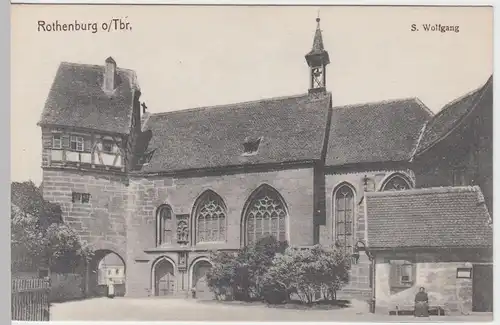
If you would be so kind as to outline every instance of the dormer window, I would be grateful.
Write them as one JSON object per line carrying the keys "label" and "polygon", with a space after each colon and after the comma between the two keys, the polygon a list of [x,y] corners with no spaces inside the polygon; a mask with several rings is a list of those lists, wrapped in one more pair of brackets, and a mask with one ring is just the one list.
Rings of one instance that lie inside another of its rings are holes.
{"label": "dormer window", "polygon": [[83,151],[84,149],[84,142],[83,137],[79,136],[71,136],[70,139],[70,146],[71,150],[78,151]]}
{"label": "dormer window", "polygon": [[52,148],[55,149],[62,149],[62,141],[61,134],[54,134],[52,140]]}
{"label": "dormer window", "polygon": [[244,155],[249,155],[256,154],[258,150],[262,137],[258,137],[260,138],[246,138],[244,144],[243,142],[244,150]]}

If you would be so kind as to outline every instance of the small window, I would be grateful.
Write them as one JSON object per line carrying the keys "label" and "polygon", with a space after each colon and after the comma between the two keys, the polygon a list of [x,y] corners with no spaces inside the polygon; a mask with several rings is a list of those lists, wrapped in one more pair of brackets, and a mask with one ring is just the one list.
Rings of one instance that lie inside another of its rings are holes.
{"label": "small window", "polygon": [[468,185],[467,183],[466,170],[462,168],[457,168],[452,170],[452,185],[455,186],[464,186]]}
{"label": "small window", "polygon": [[116,275],[120,274],[119,273],[119,269],[116,269],[115,272]]}
{"label": "small window", "polygon": [[411,287],[415,281],[414,274],[414,265],[410,261],[404,260],[390,260],[391,267],[390,282],[392,288],[404,288]]}
{"label": "small window", "polygon": [[45,278],[49,276],[49,270],[47,269],[39,269],[38,272],[38,277],[41,278]]}
{"label": "small window", "polygon": [[108,270],[108,275],[111,275],[111,270]]}
{"label": "small window", "polygon": [[75,203],[89,203],[90,201],[90,194],[88,193],[83,193],[73,192],[72,195],[72,202]]}
{"label": "small window", "polygon": [[108,140],[104,140],[102,144],[103,144],[103,152],[110,153],[112,153],[114,148],[114,144],[113,142]]}
{"label": "small window", "polygon": [[90,194],[88,193],[82,193],[82,203],[89,203],[90,199]]}
{"label": "small window", "polygon": [[244,154],[248,155],[251,154],[255,154],[258,150],[262,138],[261,137],[259,138],[249,138],[245,139],[245,141],[243,145],[244,147]]}
{"label": "small window", "polygon": [[70,146],[71,150],[79,151],[83,151],[84,149],[84,142],[83,137],[79,136],[71,136],[70,139]]}
{"label": "small window", "polygon": [[62,147],[62,142],[61,135],[59,134],[55,134],[53,135],[52,144],[52,148],[55,149],[61,149]]}
{"label": "small window", "polygon": [[464,279],[468,279],[472,278],[472,268],[457,268],[457,273],[456,278]]}

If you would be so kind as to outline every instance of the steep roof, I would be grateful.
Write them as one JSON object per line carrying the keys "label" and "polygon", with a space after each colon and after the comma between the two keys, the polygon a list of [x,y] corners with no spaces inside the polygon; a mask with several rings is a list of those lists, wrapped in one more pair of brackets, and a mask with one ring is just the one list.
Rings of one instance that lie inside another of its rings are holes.
{"label": "steep roof", "polygon": [[[142,172],[157,172],[260,164],[267,163],[282,163],[321,159],[330,102],[330,93],[322,99],[312,101],[308,95],[273,98],[243,103],[176,111],[151,115],[144,125],[144,131],[140,141],[148,146],[145,151],[152,154],[149,162],[142,167]],[[244,143],[249,140],[261,138],[257,153],[244,155]]]}
{"label": "steep roof", "polygon": [[416,189],[400,191],[368,192],[365,196],[368,244],[371,248],[426,247],[432,248],[447,247],[490,247],[493,243],[493,233],[490,216],[484,202],[484,198],[478,186],[473,187],[451,187]]}
{"label": "steep roof", "polygon": [[416,147],[419,136],[423,126],[431,117],[432,113],[417,99],[411,98],[337,107],[333,108],[326,159],[326,166],[338,166],[347,164],[398,161],[405,161],[410,159]]}
{"label": "steep roof", "polygon": [[114,133],[127,134],[130,130],[133,106],[134,91],[139,89],[134,71],[117,68],[117,87],[113,93],[107,94],[103,89],[104,66],[62,62],[59,67],[47,98],[39,124],[44,125],[49,124],[70,127],[79,127],[99,130]]}
{"label": "steep roof", "polygon": [[424,131],[416,153],[418,155],[439,141],[444,137],[470,113],[478,105],[476,105],[485,93],[486,94],[489,90],[489,95],[492,96],[492,89],[493,79],[491,75],[487,82],[479,88],[461,97],[456,99],[443,107],[426,126]]}
{"label": "steep roof", "polygon": [[322,36],[322,32],[320,28],[320,19],[318,18],[316,19],[317,23],[317,27],[315,31],[315,35],[314,35],[312,48],[308,55],[311,55],[316,54],[324,52],[324,45]]}

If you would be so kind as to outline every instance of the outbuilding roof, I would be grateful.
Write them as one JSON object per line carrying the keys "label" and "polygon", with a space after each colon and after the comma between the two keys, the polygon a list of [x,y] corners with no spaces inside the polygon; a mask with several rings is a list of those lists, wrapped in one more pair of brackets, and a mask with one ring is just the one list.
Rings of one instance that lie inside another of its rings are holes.
{"label": "outbuilding roof", "polygon": [[415,189],[398,191],[368,192],[365,196],[368,246],[373,249],[386,249],[416,247],[420,248],[491,247],[493,243],[493,232],[490,215],[485,204],[483,194],[478,186],[472,187],[444,187]]}

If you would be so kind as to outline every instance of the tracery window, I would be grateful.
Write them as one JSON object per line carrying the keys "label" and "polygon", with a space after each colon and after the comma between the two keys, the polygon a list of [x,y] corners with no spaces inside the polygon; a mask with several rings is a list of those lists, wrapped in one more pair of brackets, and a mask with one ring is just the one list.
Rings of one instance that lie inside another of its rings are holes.
{"label": "tracery window", "polygon": [[256,243],[261,238],[272,235],[278,240],[283,242],[287,240],[286,225],[287,212],[284,203],[277,192],[271,188],[266,186],[256,191],[256,195],[252,197],[245,214],[244,224],[245,230],[245,245]]}
{"label": "tracery window", "polygon": [[354,239],[354,224],[353,224],[355,208],[354,192],[350,186],[346,185],[341,185],[335,192],[334,208],[335,232],[335,236],[336,244],[347,253],[351,253],[353,249]]}
{"label": "tracery window", "polygon": [[397,175],[394,175],[386,181],[383,187],[382,186],[382,191],[406,190],[411,188],[411,187],[407,180],[401,176]]}
{"label": "tracery window", "polygon": [[205,242],[218,242],[225,241],[226,237],[226,208],[222,199],[215,193],[211,191],[207,191],[198,200],[196,216],[196,243]]}
{"label": "tracery window", "polygon": [[171,244],[172,242],[173,236],[174,222],[172,210],[169,206],[163,206],[158,209],[157,216],[158,238],[158,245],[167,244]]}

